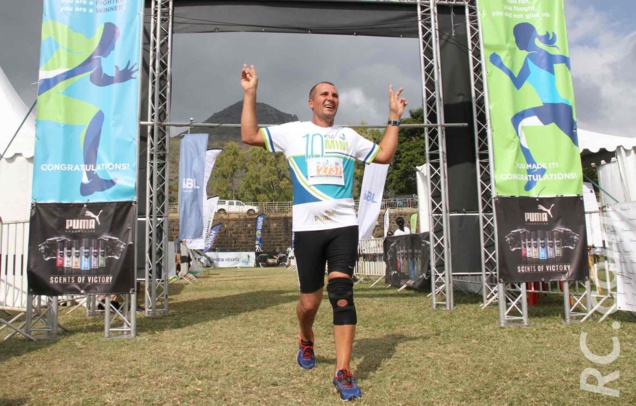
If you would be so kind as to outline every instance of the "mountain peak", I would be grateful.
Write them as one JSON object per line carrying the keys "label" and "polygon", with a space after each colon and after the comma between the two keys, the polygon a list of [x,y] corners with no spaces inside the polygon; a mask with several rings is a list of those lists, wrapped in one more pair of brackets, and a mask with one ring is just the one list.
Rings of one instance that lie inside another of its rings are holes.
{"label": "mountain peak", "polygon": [[[242,145],[241,141],[240,128],[234,128],[222,127],[218,128],[202,127],[192,127],[189,132],[196,133],[209,133],[208,149],[217,148],[222,148],[227,142],[234,142]],[[256,112],[259,123],[268,124],[280,124],[288,122],[299,121],[296,115],[285,113],[265,103],[256,103]],[[203,122],[207,123],[236,124],[240,124],[243,104],[243,101],[239,101],[222,110],[213,114]]]}
{"label": "mountain peak", "polygon": [[[265,103],[256,103],[256,112],[259,123],[270,124],[280,124],[288,122],[297,121],[298,117],[295,115],[285,113]],[[243,104],[243,101],[239,101],[212,115],[203,122],[209,123],[240,124]]]}

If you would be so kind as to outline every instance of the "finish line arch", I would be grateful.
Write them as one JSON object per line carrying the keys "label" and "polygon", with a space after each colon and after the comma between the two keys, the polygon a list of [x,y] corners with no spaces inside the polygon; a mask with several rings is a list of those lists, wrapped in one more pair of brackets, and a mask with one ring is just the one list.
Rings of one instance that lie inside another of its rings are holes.
{"label": "finish line arch", "polygon": [[[154,0],[147,2],[149,17],[147,22],[148,62],[147,157],[145,223],[145,300],[147,317],[168,314],[168,288],[166,274],[168,234],[168,128],[170,114],[172,35],[178,33],[215,32],[267,32],[383,36],[419,38],[421,62],[423,106],[426,126],[425,136],[428,147],[426,157],[429,168],[429,208],[431,229],[435,231],[430,234],[433,308],[453,309],[453,258],[457,265],[476,262],[469,257],[451,256],[451,240],[463,234],[454,230],[471,230],[477,242],[471,249],[455,250],[475,254],[481,266],[473,272],[457,272],[459,277],[477,276],[482,284],[483,306],[497,301],[496,237],[495,233],[485,88],[476,0],[382,1],[270,1],[230,3],[217,1]],[[447,129],[436,125],[468,121],[468,129]],[[470,175],[475,180],[461,184]],[[456,67],[450,63],[460,59]]]}

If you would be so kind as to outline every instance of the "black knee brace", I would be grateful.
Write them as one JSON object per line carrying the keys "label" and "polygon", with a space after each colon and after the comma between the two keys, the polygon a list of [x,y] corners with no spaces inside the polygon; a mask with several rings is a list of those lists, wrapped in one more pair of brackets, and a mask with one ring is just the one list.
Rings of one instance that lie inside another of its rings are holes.
{"label": "black knee brace", "polygon": [[327,289],[330,302],[333,309],[333,325],[353,325],[357,324],[357,318],[356,311],[353,299],[353,280],[346,278],[333,278],[328,281]]}

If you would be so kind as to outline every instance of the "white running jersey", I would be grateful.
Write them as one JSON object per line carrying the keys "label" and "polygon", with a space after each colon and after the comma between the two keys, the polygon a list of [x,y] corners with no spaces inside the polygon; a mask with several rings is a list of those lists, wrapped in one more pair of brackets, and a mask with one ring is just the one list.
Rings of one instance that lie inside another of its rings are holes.
{"label": "white running jersey", "polygon": [[368,164],[374,160],[379,150],[378,145],[364,138],[352,129],[343,127],[320,127],[310,122],[294,122],[260,129],[268,152],[284,152],[290,169],[293,188],[293,231],[309,231],[329,229],[357,225],[357,221],[352,193],[355,159],[360,160]]}

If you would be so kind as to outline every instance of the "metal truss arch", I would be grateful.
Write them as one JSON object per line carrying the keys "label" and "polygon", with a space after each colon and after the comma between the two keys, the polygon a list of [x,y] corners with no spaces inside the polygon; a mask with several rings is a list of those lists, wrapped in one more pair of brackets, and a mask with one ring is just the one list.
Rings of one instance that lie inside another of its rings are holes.
{"label": "metal truss arch", "polygon": [[147,192],[146,213],[145,294],[145,315],[152,317],[168,315],[168,271],[167,267],[168,219],[168,162],[169,144],[168,129],[161,123],[168,121],[170,109],[171,67],[173,0],[153,0],[151,5],[148,89],[148,119],[152,124],[147,129],[147,171],[146,188]]}
{"label": "metal truss arch", "polygon": [[[427,182],[429,194],[427,203],[430,215],[430,251],[432,290],[432,305],[434,309],[439,308],[452,309],[454,304],[451,272],[452,268],[450,250],[450,223],[448,201],[448,187],[445,133],[444,127],[432,127],[425,130],[426,149],[426,160],[428,168]],[[444,123],[439,40],[438,35],[437,0],[418,1],[418,15],[422,77],[423,115],[425,124],[440,124]]]}

